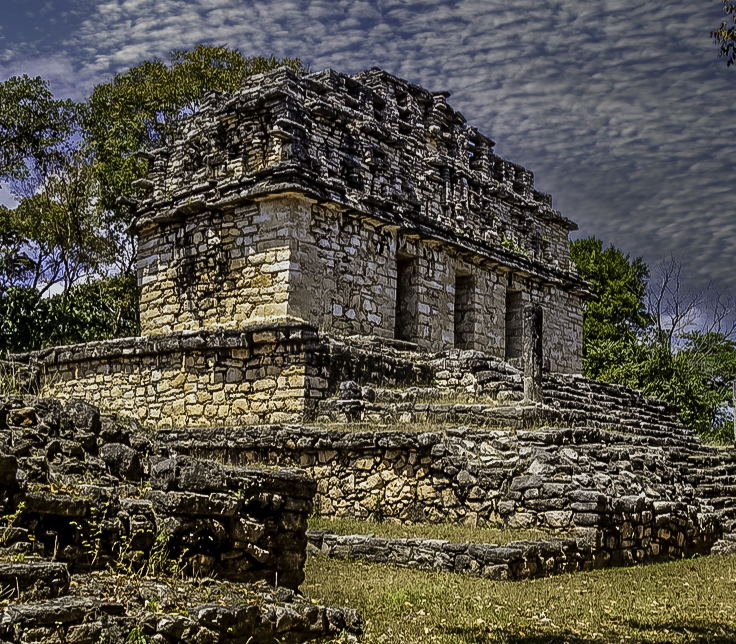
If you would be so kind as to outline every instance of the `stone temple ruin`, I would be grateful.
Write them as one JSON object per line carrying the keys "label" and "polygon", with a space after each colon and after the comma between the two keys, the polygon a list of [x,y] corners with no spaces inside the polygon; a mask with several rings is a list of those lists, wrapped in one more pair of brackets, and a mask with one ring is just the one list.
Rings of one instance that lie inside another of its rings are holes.
{"label": "stone temple ruin", "polygon": [[[97,641],[123,642],[135,627],[156,641],[293,642],[361,631],[360,617],[352,611],[312,605],[296,596],[308,553],[512,580],[736,550],[736,459],[730,450],[706,447],[676,420],[676,408],[619,386],[590,381],[582,376],[582,309],[590,294],[569,259],[568,234],[576,226],[552,209],[550,197],[534,190],[532,173],[493,154],[493,144],[447,104],[447,92],[432,93],[377,69],[350,76],[330,71],[300,76],[284,68],[250,78],[235,95],[210,94],[199,112],[184,121],[173,146],[147,154],[150,169],[134,208],[143,336],[57,348],[12,357],[43,398],[0,397],[0,564],[0,585],[17,599],[0,617],[0,642]],[[179,617],[159,620],[98,597],[110,590],[85,574],[108,566],[149,571],[163,540],[180,569],[200,577],[271,584],[247,610],[218,594],[213,605],[193,586],[186,586]],[[404,523],[456,523],[540,529],[549,533],[547,541],[486,544],[334,534],[306,529],[309,514]]]}
{"label": "stone temple ruin", "polygon": [[284,69],[250,79],[243,90],[230,98],[211,93],[200,112],[186,122],[173,146],[149,155],[150,174],[137,183],[147,194],[135,207],[143,338],[58,349],[38,356],[50,381],[59,378],[64,392],[130,414],[151,427],[303,420],[336,386],[326,374],[337,363],[325,336],[371,338],[379,345],[431,352],[474,350],[514,364],[523,356],[523,308],[537,306],[544,318],[543,365],[552,373],[580,373],[582,365],[582,308],[589,291],[569,259],[568,233],[577,227],[551,208],[551,197],[534,190],[532,173],[493,154],[493,144],[446,103],[447,92],[433,93],[376,69],[353,76],[327,71],[302,77]]}

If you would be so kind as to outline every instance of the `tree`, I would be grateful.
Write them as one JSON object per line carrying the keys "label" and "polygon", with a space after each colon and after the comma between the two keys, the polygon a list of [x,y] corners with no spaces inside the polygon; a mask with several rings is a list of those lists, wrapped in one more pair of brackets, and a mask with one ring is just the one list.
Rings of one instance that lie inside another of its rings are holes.
{"label": "tree", "polygon": [[590,237],[571,242],[571,257],[578,266],[581,276],[589,282],[596,299],[588,304],[584,313],[583,332],[585,345],[596,342],[617,341],[628,339],[642,331],[650,322],[644,302],[649,271],[641,256],[633,260],[612,245],[603,251],[603,242],[595,237]]}
{"label": "tree", "polygon": [[[85,311],[91,308],[89,295],[83,298],[81,284],[97,293],[109,294],[116,291],[109,283],[121,283],[133,289],[128,298],[137,296],[135,282],[124,275],[110,279],[120,255],[119,246],[104,225],[103,214],[97,206],[97,188],[92,163],[80,138],[80,124],[85,106],[68,100],[58,101],[53,98],[45,81],[24,76],[12,78],[0,85],[3,108],[0,114],[0,153],[2,176],[19,202],[15,208],[0,207],[0,347],[13,351],[37,349],[73,335],[67,329],[78,327]],[[111,330],[118,328],[107,316],[86,316],[94,333],[108,337]],[[101,329],[101,322],[107,320],[108,330]]]}
{"label": "tree", "polygon": [[30,287],[12,287],[0,294],[0,351],[16,352],[40,349],[49,346],[72,344],[119,337],[137,335],[139,330],[138,309],[138,293],[135,275],[129,274],[98,279],[89,283],[75,285],[65,293],[42,298],[37,290]]}
{"label": "tree", "polygon": [[48,165],[60,161],[59,145],[67,141],[77,125],[81,107],[70,100],[55,100],[49,89],[48,82],[38,77],[32,78],[24,75],[13,77],[0,84],[0,181],[27,181],[34,175],[43,174]]}
{"label": "tree", "polygon": [[724,8],[725,13],[730,16],[735,24],[729,27],[727,21],[722,22],[719,28],[711,32],[710,35],[721,48],[719,53],[719,57],[725,57],[727,66],[736,63],[736,2],[733,0],[723,0]]}
{"label": "tree", "polygon": [[[676,256],[670,256],[659,261],[655,268],[655,275],[647,294],[647,307],[651,316],[653,340],[673,353],[679,348],[681,339],[691,337],[694,332],[708,338],[732,338],[736,332],[736,320],[734,316],[734,299],[729,296],[724,297],[714,291],[710,285],[700,289],[687,288],[682,272],[682,263]],[[717,344],[698,342],[698,347],[702,350],[717,350]]]}
{"label": "tree", "polygon": [[60,289],[64,293],[81,280],[88,281],[109,272],[119,258],[119,247],[109,235],[97,205],[97,189],[91,160],[84,155],[84,147],[77,141],[70,140],[56,144],[56,158],[46,160],[42,168],[36,165],[26,169],[26,177],[15,182],[15,195],[20,201],[14,209],[0,208],[0,288],[27,287],[38,290],[40,296]]}
{"label": "tree", "polygon": [[686,289],[680,261],[672,257],[658,263],[651,278],[649,269],[639,257],[633,261],[613,246],[602,252],[601,242],[592,238],[573,242],[573,259],[578,263],[582,275],[591,281],[592,290],[599,298],[588,304],[584,319],[584,368],[588,377],[641,390],[646,394],[677,405],[679,420],[705,438],[717,439],[732,435],[731,425],[723,412],[732,392],[728,383],[736,377],[736,356],[734,308],[731,298],[721,298],[709,288],[693,291]]}

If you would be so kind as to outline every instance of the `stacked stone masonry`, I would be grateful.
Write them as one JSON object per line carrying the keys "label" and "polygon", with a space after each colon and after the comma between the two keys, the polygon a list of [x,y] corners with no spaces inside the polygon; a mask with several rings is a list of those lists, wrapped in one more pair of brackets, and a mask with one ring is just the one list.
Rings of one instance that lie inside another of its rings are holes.
{"label": "stacked stone masonry", "polygon": [[[300,470],[229,467],[184,456],[160,457],[154,440],[135,423],[121,424],[81,400],[63,404],[52,399],[0,397],[0,595],[12,602],[0,616],[0,642],[130,642],[133,632],[160,642],[198,641],[221,642],[299,642],[361,631],[360,618],[354,611],[317,606],[294,595],[305,575],[307,517],[312,512],[316,483]],[[159,613],[143,603],[143,596],[151,604],[176,614]],[[118,597],[122,594],[126,601],[99,601],[99,597]]]}
{"label": "stacked stone masonry", "polygon": [[[400,413],[393,420],[428,420],[427,408],[411,406],[412,396],[427,399],[458,396],[480,413],[471,422],[486,426],[496,426],[504,420],[512,426],[525,426],[519,409],[501,410],[493,408],[504,403],[515,405],[523,399],[523,372],[506,362],[478,351],[418,352],[406,342],[356,337],[332,337],[317,332],[312,326],[291,322],[267,323],[242,330],[206,329],[153,336],[96,342],[14,355],[13,359],[29,376],[29,387],[63,400],[80,399],[138,420],[148,428],[252,424],[274,422],[301,422],[321,415],[336,420],[339,404],[334,398],[340,383],[351,379],[384,393],[376,400],[347,404],[361,409],[356,419],[387,420],[395,410]],[[675,421],[673,409],[662,402],[644,399],[641,393],[571,375],[547,374],[544,384],[545,402],[559,411],[556,417],[549,411],[548,420],[575,423],[588,422],[601,428],[613,422],[658,424],[677,435],[685,430]],[[446,422],[457,416],[449,406],[439,409]],[[409,389],[409,394],[393,395],[393,389]]]}
{"label": "stacked stone masonry", "polygon": [[63,399],[84,399],[109,411],[132,417],[150,427],[296,421],[301,419],[319,398],[327,395],[328,383],[320,366],[324,350],[313,328],[291,323],[276,325],[257,325],[246,330],[213,330],[187,331],[163,335],[106,341],[50,349],[30,354],[15,356],[16,361],[33,365],[36,380],[34,386],[45,394]]}
{"label": "stacked stone masonry", "polygon": [[[0,448],[3,454],[3,515],[23,507],[11,534],[6,535],[6,542],[17,540],[29,555],[55,553],[56,560],[68,562],[72,571],[105,566],[116,557],[116,548],[124,547],[133,558],[149,556],[158,535],[166,534],[168,554],[186,553],[188,566],[203,574],[244,581],[264,580],[274,584],[277,571],[282,585],[295,589],[303,579],[306,521],[317,485],[300,470],[267,470],[260,468],[231,468],[182,456],[140,458],[142,453],[155,453],[155,444],[136,427],[124,427],[105,417],[104,422],[96,408],[78,401],[64,405],[57,400],[25,401],[20,398],[0,398]],[[96,528],[98,532],[95,556],[83,548]]]}
{"label": "stacked stone masonry", "polygon": [[[456,543],[434,539],[393,539],[364,535],[336,535],[326,531],[311,531],[307,533],[310,553],[343,559],[360,558],[378,563],[428,570],[438,570],[484,577],[497,580],[518,580],[600,569],[605,567],[635,565],[710,553],[718,534],[718,526],[714,515],[697,515],[688,505],[668,502],[653,502],[642,497],[621,497],[612,504],[609,521],[605,527],[576,529],[577,536],[535,541],[513,541],[502,546],[479,543]],[[586,503],[602,507],[606,505],[603,496],[587,490],[571,493],[579,504]]]}
{"label": "stacked stone masonry", "polygon": [[534,190],[532,173],[494,155],[492,143],[446,103],[447,93],[433,93],[376,69],[353,76],[328,71],[300,76],[282,69],[248,79],[243,89],[232,95],[211,94],[198,113],[184,123],[173,145],[151,155],[149,176],[139,184],[146,194],[135,206],[142,331],[149,334],[215,327],[233,328],[285,318],[298,319],[335,334],[360,334],[407,341],[434,351],[456,348],[481,350],[500,358],[517,358],[518,322],[522,306],[534,303],[543,306],[546,322],[545,359],[553,372],[578,372],[581,368],[582,305],[589,292],[570,260],[567,234],[577,226],[552,209],[550,197]]}

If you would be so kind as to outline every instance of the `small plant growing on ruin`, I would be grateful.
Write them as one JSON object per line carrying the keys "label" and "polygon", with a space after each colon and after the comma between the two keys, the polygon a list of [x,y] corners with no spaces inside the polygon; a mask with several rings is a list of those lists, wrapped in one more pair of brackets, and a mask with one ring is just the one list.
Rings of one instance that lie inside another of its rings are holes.
{"label": "small plant growing on ruin", "polygon": [[134,627],[130,632],[126,638],[125,641],[126,644],[147,644],[147,639],[145,635],[139,627]]}
{"label": "small plant growing on ruin", "polygon": [[153,613],[157,613],[159,612],[159,608],[158,599],[156,598],[151,598],[147,600],[145,604],[148,609],[149,610]]}
{"label": "small plant growing on ruin", "polygon": [[22,395],[24,393],[22,382],[19,376],[18,370],[14,364],[2,361],[4,362],[0,362],[0,395]]}
{"label": "small plant growing on ruin", "polygon": [[4,545],[9,539],[13,526],[20,516],[25,508],[25,502],[18,503],[18,505],[14,513],[2,516],[2,520],[6,522],[6,526],[0,533],[0,546]]}
{"label": "small plant growing on ruin", "polygon": [[133,574],[133,563],[130,559],[129,555],[133,541],[137,536],[143,533],[143,529],[137,529],[130,534],[122,537],[118,543],[113,547],[118,549],[117,557],[114,563],[114,568],[127,574]]}
{"label": "small plant growing on ruin", "polygon": [[383,499],[380,494],[376,494],[373,497],[374,499],[373,520],[378,523],[383,523],[385,519],[385,511]]}
{"label": "small plant growing on ruin", "polygon": [[164,531],[158,534],[149,554],[147,565],[147,574],[154,575],[164,572],[169,555],[168,546],[171,536]]}

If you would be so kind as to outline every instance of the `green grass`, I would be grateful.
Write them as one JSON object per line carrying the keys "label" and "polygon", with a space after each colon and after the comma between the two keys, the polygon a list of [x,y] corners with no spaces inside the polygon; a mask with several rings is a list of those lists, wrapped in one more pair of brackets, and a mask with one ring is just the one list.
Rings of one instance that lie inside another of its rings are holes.
{"label": "green grass", "polygon": [[340,535],[363,534],[373,534],[377,536],[397,539],[408,538],[442,539],[455,543],[485,543],[502,545],[512,541],[523,540],[537,541],[565,537],[537,530],[514,530],[506,528],[485,527],[481,528],[455,524],[441,524],[437,525],[427,524],[405,525],[390,523],[380,523],[343,518],[339,519],[330,519],[319,517],[311,517],[308,523],[310,530],[324,529]]}
{"label": "green grass", "polygon": [[614,569],[519,582],[496,582],[467,576],[410,570],[357,561],[342,561],[318,557],[307,559],[306,579],[301,589],[309,598],[328,605],[347,606],[359,609],[366,623],[366,633],[362,639],[365,644],[471,644],[492,643],[523,644],[600,642],[677,643],[693,642],[723,644],[736,642],[736,557],[717,556],[642,567]]}
{"label": "green grass", "polygon": [[21,380],[17,366],[12,363],[2,360],[0,363],[0,395],[4,396],[9,395],[22,395],[27,392],[24,389],[24,384]]}

